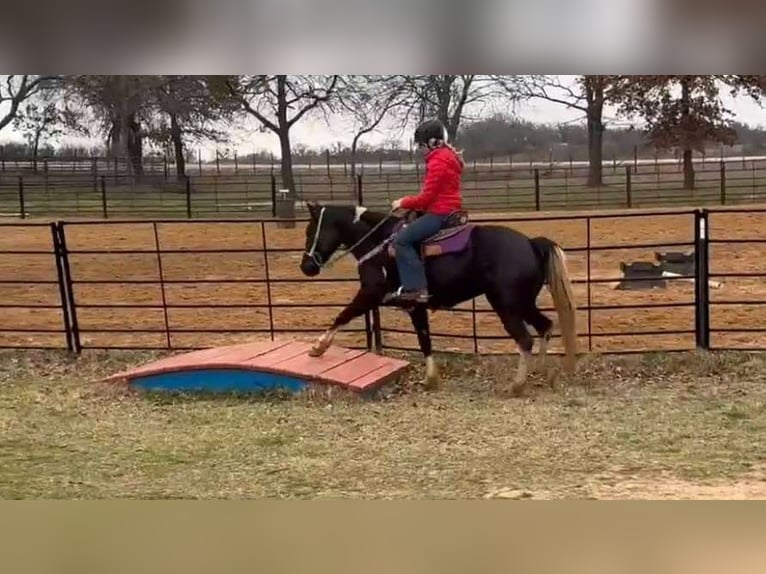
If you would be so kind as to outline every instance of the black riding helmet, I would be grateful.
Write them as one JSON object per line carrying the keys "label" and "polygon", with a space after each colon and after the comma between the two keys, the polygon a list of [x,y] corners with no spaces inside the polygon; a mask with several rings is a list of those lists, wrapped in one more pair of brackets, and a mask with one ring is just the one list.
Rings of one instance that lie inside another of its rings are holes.
{"label": "black riding helmet", "polygon": [[442,122],[437,119],[425,121],[416,128],[414,135],[414,140],[416,145],[422,145],[430,148],[434,147],[437,143],[443,143],[448,141],[448,137],[446,128]]}

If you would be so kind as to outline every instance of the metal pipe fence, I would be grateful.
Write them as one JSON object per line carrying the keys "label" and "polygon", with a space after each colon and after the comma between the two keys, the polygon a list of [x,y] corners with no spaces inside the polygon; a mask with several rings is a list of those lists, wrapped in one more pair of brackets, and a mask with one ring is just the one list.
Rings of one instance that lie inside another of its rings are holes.
{"label": "metal pipe fence", "polygon": [[[696,165],[695,189],[684,189],[682,176],[673,164],[618,165],[604,168],[603,185],[594,188],[587,185],[588,168],[581,166],[521,167],[467,170],[463,178],[463,191],[466,207],[474,212],[509,212],[668,207],[754,204],[766,201],[766,159],[752,159],[745,162],[729,161]],[[34,218],[39,217],[67,218],[72,217],[177,219],[241,217],[245,218],[274,216],[278,192],[284,184],[276,174],[211,174],[193,175],[180,181],[168,176],[147,174],[141,180],[124,175],[64,173],[12,174],[0,172],[0,217]],[[336,203],[362,202],[371,207],[387,206],[393,199],[416,192],[422,182],[422,171],[415,170],[401,174],[385,172],[350,175],[315,172],[296,172],[295,198]]]}
{"label": "metal pipe fence", "polygon": [[[273,220],[232,218],[213,220],[60,221],[47,223],[0,223],[0,314],[0,348],[61,348],[76,353],[89,349],[186,350],[254,336],[313,336],[323,331],[357,288],[353,265],[330,276],[310,279],[300,276],[298,261],[303,249],[302,218],[294,221],[296,229],[282,229]],[[584,351],[610,353],[704,349],[757,349],[766,346],[764,322],[766,263],[766,224],[766,209],[733,208],[674,211],[508,218],[486,217],[479,222],[577,231],[563,246],[571,262],[580,315],[578,334]],[[486,354],[513,351],[508,335],[492,327],[493,311],[483,301],[475,301],[434,315],[434,348]],[[660,250],[673,250],[693,253],[693,273],[665,278],[670,285],[690,286],[628,293],[615,288],[623,278],[617,271],[618,262]],[[418,350],[405,314],[385,308],[373,311],[342,332],[344,345],[358,348]],[[663,238],[640,230],[662,217],[672,217],[673,233]],[[711,292],[710,281],[723,281],[724,289]],[[633,230],[621,241],[614,229]],[[553,311],[551,304],[540,306],[546,313]]]}

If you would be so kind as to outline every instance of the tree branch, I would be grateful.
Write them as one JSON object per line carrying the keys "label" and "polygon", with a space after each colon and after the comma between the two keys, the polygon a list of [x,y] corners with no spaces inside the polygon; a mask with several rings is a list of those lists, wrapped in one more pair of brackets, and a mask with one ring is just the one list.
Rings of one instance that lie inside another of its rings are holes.
{"label": "tree branch", "polygon": [[333,94],[339,78],[339,75],[334,75],[330,86],[326,89],[324,94],[320,96],[312,95],[313,100],[297,113],[292,119],[288,119],[287,126],[291,127],[310,111],[315,109],[320,105],[329,101]]}

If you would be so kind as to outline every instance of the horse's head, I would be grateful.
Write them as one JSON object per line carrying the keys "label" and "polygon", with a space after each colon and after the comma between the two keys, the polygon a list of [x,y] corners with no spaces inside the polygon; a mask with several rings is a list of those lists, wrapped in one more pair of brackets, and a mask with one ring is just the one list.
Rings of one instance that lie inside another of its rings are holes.
{"label": "horse's head", "polygon": [[323,267],[340,247],[348,241],[349,230],[351,226],[357,219],[354,209],[335,206],[324,206],[309,201],[307,205],[310,216],[305,232],[305,249],[300,266],[302,272],[309,277],[317,276]]}

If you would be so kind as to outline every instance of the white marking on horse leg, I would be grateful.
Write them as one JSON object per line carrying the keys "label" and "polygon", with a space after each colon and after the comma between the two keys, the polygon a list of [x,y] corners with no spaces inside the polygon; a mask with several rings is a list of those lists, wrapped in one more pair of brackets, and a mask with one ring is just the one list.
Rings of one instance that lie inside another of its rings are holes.
{"label": "white marking on horse leg", "polygon": [[552,368],[547,354],[553,331],[552,327],[541,339],[537,362],[540,370],[544,375],[550,386],[553,387],[555,383],[555,372]]}
{"label": "white marking on horse leg", "polygon": [[527,351],[522,350],[519,355],[517,371],[514,382],[511,387],[512,393],[516,396],[520,396],[524,392],[527,383],[528,369],[528,363],[531,353]]}
{"label": "white marking on horse leg", "polygon": [[321,357],[329,349],[337,332],[337,329],[330,328],[317,340],[312,348],[309,352],[309,355],[313,357]]}
{"label": "white marking on horse leg", "polygon": [[437,365],[433,356],[426,357],[426,379],[425,383],[426,389],[431,390],[436,388],[439,386],[440,380],[439,370]]}

